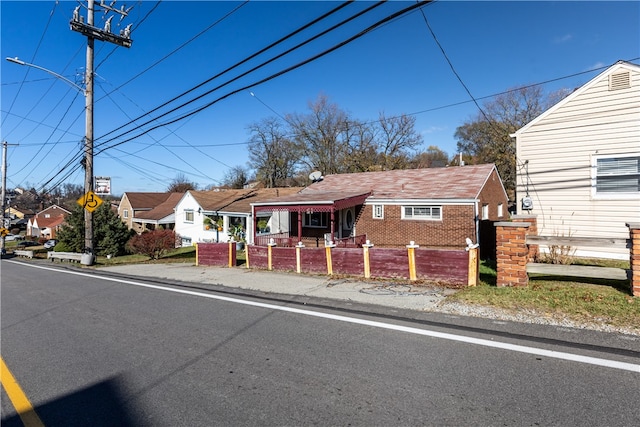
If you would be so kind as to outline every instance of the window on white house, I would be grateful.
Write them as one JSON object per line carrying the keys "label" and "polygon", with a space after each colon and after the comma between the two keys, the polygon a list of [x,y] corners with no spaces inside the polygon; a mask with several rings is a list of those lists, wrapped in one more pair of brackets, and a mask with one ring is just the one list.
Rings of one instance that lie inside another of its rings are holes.
{"label": "window on white house", "polygon": [[123,218],[127,218],[129,217],[128,214],[128,210],[124,209],[126,210],[123,210]]}
{"label": "window on white house", "polygon": [[375,204],[374,206],[373,204],[373,218],[376,219],[383,219],[384,217],[384,205],[379,204]]}
{"label": "window on white house", "polygon": [[321,228],[323,227],[327,227],[329,221],[327,212],[316,212],[314,213],[305,213],[303,219],[303,225],[306,227],[317,227]]}
{"label": "window on white house", "polygon": [[185,222],[194,222],[194,211],[192,210],[185,210],[184,213],[185,214],[184,218]]}
{"label": "window on white house", "polygon": [[503,205],[501,202],[497,207],[497,215],[499,218],[503,217],[504,214],[503,209]]}
{"label": "window on white house", "polygon": [[601,157],[596,159],[596,165],[595,190],[596,194],[640,194],[640,156],[627,156],[623,157]]}
{"label": "window on white house", "polygon": [[489,218],[489,205],[487,204],[483,204],[482,207],[482,219],[484,220],[488,220]]}
{"label": "window on white house", "polygon": [[427,205],[423,206],[402,206],[402,219],[408,219],[431,220],[441,220],[441,206],[432,206]]}

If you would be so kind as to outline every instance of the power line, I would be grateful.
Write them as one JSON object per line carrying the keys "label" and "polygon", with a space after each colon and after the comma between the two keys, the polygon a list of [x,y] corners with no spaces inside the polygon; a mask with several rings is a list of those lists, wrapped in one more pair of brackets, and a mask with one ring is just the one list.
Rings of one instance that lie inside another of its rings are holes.
{"label": "power line", "polygon": [[[423,6],[429,2],[419,2],[392,14],[382,19],[351,37],[305,60],[284,69],[258,81],[232,91],[189,112],[169,121],[154,126],[134,136],[102,149],[98,153],[130,141],[151,131],[159,128],[179,121],[196,114],[229,97],[239,92],[248,90],[254,87],[299,68],[324,56],[363,36],[374,29],[387,22],[410,11]],[[126,132],[102,142],[97,147],[101,147],[114,140],[127,134],[135,132],[137,128]],[[196,100],[192,100],[159,116],[162,117]],[[144,123],[144,126],[155,120],[151,120]],[[202,98],[203,94],[195,99]],[[211,93],[214,89],[206,93]]]}

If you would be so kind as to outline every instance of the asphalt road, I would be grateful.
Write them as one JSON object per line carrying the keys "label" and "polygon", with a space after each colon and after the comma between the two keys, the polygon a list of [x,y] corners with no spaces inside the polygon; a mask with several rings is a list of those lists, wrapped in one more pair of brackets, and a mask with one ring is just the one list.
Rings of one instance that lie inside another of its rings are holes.
{"label": "asphalt road", "polygon": [[[3,261],[1,265],[2,358],[45,426],[353,425],[380,426],[413,425],[497,425],[628,426],[640,424],[640,352],[637,342],[588,331],[571,331],[561,338],[556,330],[533,325],[529,335],[521,325],[502,323],[494,328],[473,326],[443,316],[424,319],[412,312],[367,313],[362,308],[326,307],[307,299],[301,304],[246,294],[236,295],[228,289],[198,289],[178,284],[126,279]],[[2,392],[2,426],[22,425],[4,388]]]}

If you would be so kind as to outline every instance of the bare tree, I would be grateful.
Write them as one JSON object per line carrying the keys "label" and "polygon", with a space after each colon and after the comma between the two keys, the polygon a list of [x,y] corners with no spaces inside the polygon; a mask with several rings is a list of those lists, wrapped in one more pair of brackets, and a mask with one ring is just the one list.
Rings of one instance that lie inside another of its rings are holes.
{"label": "bare tree", "polygon": [[449,159],[447,153],[442,150],[436,146],[431,145],[425,150],[415,155],[411,160],[411,164],[413,168],[425,168],[444,167],[449,164]]}
{"label": "bare tree", "polygon": [[483,111],[472,120],[466,122],[456,130],[455,135],[459,152],[467,153],[471,155],[476,163],[495,163],[510,199],[514,197],[516,172],[516,163],[515,142],[509,135],[528,123],[566,95],[566,91],[555,92],[545,97],[541,86],[529,86],[511,90],[498,96],[483,106]]}
{"label": "bare tree", "polygon": [[319,170],[325,174],[334,174],[344,172],[346,163],[345,159],[348,153],[347,145],[343,139],[345,124],[348,120],[348,115],[335,104],[330,103],[327,97],[321,94],[315,102],[309,104],[311,113],[305,115],[293,114],[287,116],[287,120],[295,135],[295,140],[302,154],[301,161],[310,170]]}
{"label": "bare tree", "polygon": [[222,182],[224,187],[235,189],[242,189],[249,181],[249,173],[247,169],[241,166],[234,166],[229,170],[225,173]]}
{"label": "bare tree", "polygon": [[279,118],[271,117],[252,124],[248,128],[251,134],[249,145],[249,154],[250,164],[256,172],[256,177],[265,187],[270,188],[289,185],[296,175],[301,154],[299,149],[293,140],[286,135],[286,126]]}
{"label": "bare tree", "polygon": [[187,179],[185,175],[179,174],[171,181],[167,189],[167,192],[180,192],[180,193],[188,191],[197,189],[197,184],[192,182]]}
{"label": "bare tree", "polygon": [[375,129],[369,124],[356,121],[350,121],[345,123],[345,134],[344,139],[347,145],[347,154],[345,157],[344,171],[349,173],[370,171],[378,169],[378,145],[375,136]]}
{"label": "bare tree", "polygon": [[379,120],[379,135],[378,139],[380,164],[383,170],[401,169],[406,167],[410,156],[415,148],[422,144],[423,140],[421,136],[415,131],[415,117],[411,116],[403,115],[387,118],[384,113],[380,113]]}

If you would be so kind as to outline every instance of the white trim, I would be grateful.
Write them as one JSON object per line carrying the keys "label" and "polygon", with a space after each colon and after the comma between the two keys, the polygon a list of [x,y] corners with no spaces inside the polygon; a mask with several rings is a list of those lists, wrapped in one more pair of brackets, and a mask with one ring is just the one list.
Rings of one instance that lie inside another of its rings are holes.
{"label": "white trim", "polygon": [[405,199],[390,199],[370,198],[365,201],[365,205],[377,204],[390,205],[468,205],[477,203],[478,199]]}
{"label": "white trim", "polygon": [[[372,219],[384,219],[384,204],[372,204]],[[376,210],[378,207],[380,211],[380,215],[376,215]]]}
{"label": "white trim", "polygon": [[615,73],[622,68],[631,71],[640,72],[640,66],[630,63],[619,61],[599,74],[588,82],[537,117],[515,132],[509,135],[511,138],[516,138],[533,126],[553,113],[566,104],[572,101],[579,96],[590,89],[605,77],[609,78],[608,75]]}
{"label": "white trim", "polygon": [[[441,205],[427,205],[409,204],[401,206],[401,220],[408,220],[431,221],[442,221],[443,217],[443,210]],[[405,211],[406,208],[412,208],[412,210],[416,208],[429,208],[429,215],[417,215],[413,214],[409,217],[406,216]],[[438,208],[438,216],[436,219],[432,213],[433,208]]]}
{"label": "white trim", "polygon": [[636,192],[597,192],[597,161],[600,159],[623,158],[634,157],[640,157],[640,153],[628,153],[614,154],[609,153],[605,154],[591,154],[591,197],[595,200],[640,200],[640,191]]}

